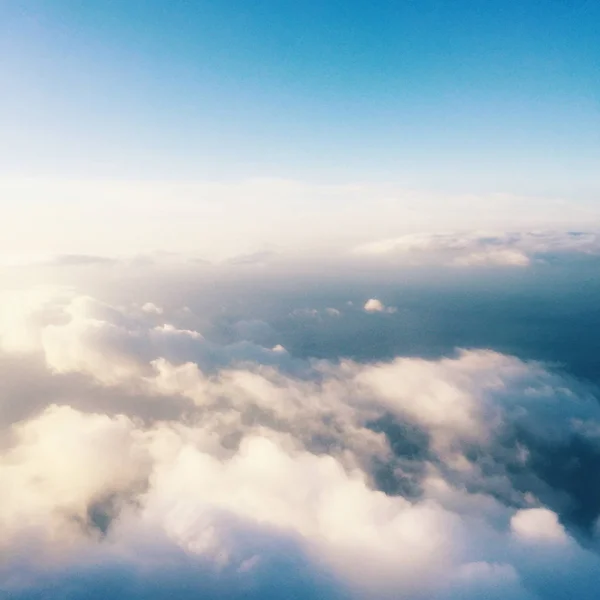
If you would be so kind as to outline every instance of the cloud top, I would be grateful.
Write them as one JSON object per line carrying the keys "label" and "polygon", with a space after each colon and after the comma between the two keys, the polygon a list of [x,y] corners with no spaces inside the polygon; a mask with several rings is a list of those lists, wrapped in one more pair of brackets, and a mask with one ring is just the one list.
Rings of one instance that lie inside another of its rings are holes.
{"label": "cloud top", "polygon": [[[43,386],[33,389],[28,378],[16,379],[24,403],[19,417],[1,422],[0,501],[0,591],[12,599],[27,600],[54,588],[69,600],[91,599],[110,589],[116,598],[217,597],[297,597],[454,600],[481,597],[536,600],[557,599],[572,589],[581,598],[593,598],[600,560],[595,539],[600,501],[575,483],[588,475],[584,458],[600,455],[600,409],[589,389],[542,365],[485,349],[464,350],[435,360],[404,356],[380,362],[297,360],[280,344],[262,345],[243,336],[273,338],[278,332],[258,319],[239,321],[232,328],[237,341],[216,341],[181,317],[189,314],[142,299],[126,307],[58,287],[3,298],[0,361],[36,373]],[[334,323],[361,315],[352,313],[329,316]],[[593,506],[584,522],[576,508]],[[387,310],[381,302],[371,298],[376,313]],[[560,461],[549,459],[548,447],[561,455]]]}

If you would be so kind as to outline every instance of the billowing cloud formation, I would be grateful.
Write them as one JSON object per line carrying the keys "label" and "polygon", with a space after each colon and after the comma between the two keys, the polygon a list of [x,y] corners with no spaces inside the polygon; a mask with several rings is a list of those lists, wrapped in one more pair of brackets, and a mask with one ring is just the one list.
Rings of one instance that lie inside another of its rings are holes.
{"label": "billowing cloud formation", "polygon": [[543,232],[483,233],[410,234],[399,237],[382,240],[359,246],[353,251],[358,255],[376,257],[389,257],[411,264],[442,264],[458,266],[492,266],[497,265],[523,267],[537,260],[548,260],[557,256],[582,255],[600,255],[600,237],[595,232]]}
{"label": "billowing cloud formation", "polygon": [[484,598],[533,600],[594,597],[600,557],[596,552],[600,489],[580,482],[595,476],[600,455],[600,407],[588,388],[542,365],[488,350],[467,350],[439,359],[404,357],[378,362],[297,360],[276,343],[277,331],[259,319],[242,319],[231,327],[238,339],[230,344],[213,341],[190,324],[189,311],[171,310],[140,297],[135,305],[117,306],[65,289],[42,289],[3,297],[0,323],[1,367],[5,373],[0,405],[7,408],[0,423],[0,592],[7,597],[27,600],[53,594],[71,600],[110,596],[117,599],[222,597],[233,598],[397,598],[450,600]]}

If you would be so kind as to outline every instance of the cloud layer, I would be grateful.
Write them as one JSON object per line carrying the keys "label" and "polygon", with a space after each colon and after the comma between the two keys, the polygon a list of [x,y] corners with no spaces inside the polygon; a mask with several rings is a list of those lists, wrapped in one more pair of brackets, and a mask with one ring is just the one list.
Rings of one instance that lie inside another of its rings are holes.
{"label": "cloud layer", "polygon": [[412,234],[381,240],[358,246],[354,251],[355,255],[376,258],[387,258],[410,264],[439,264],[464,267],[473,266],[487,267],[500,266],[527,267],[534,262],[542,262],[554,259],[580,255],[595,256],[600,255],[600,237],[594,232],[565,232],[539,231],[537,232],[504,232]]}
{"label": "cloud layer", "polygon": [[[53,593],[69,600],[99,598],[235,597],[468,599],[491,598],[539,600],[572,597],[593,598],[600,561],[597,537],[600,489],[594,482],[600,458],[600,408],[590,388],[544,365],[485,349],[460,350],[441,358],[398,357],[383,361],[298,359],[290,355],[279,342],[277,330],[258,318],[233,322],[234,340],[216,341],[196,327],[203,320],[186,308],[167,308],[143,296],[135,304],[117,305],[69,289],[48,287],[3,295],[0,307],[0,366],[5,384],[0,399],[0,591],[9,598],[28,600]],[[341,308],[310,312],[300,307],[296,319],[342,320]]]}
{"label": "cloud layer", "polygon": [[575,202],[561,198],[524,196],[496,193],[450,193],[411,187],[401,183],[352,182],[339,184],[309,182],[271,178],[258,178],[236,181],[137,181],[30,179],[0,177],[0,194],[7,202],[0,228],[0,255],[42,255],[59,252],[62,264],[81,265],[104,256],[169,251],[196,255],[212,261],[239,257],[266,258],[273,249],[282,248],[285,252],[318,253],[367,242],[365,232],[379,240],[426,231],[444,232],[451,228],[522,230],[541,227],[549,229],[558,227],[581,228],[598,221],[599,213],[596,203]]}

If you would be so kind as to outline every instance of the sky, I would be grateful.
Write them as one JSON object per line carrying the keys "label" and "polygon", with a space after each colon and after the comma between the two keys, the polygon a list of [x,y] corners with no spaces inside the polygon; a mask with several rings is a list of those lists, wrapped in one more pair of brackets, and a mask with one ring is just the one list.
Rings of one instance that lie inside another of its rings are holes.
{"label": "sky", "polygon": [[[370,235],[375,238],[428,227],[408,214],[415,197],[426,220],[441,213],[448,228],[461,228],[457,213],[484,228],[567,224],[578,229],[597,218],[599,143],[600,46],[595,26],[600,18],[598,3],[586,1],[468,1],[294,2],[290,0],[247,2],[4,1],[0,6],[1,94],[0,188],[5,215],[3,251],[21,254],[74,252],[86,245],[89,253],[122,254],[138,250],[195,251],[210,259],[289,243],[304,248],[313,240],[341,243],[341,229],[356,241],[369,241],[362,227],[368,204],[388,199],[388,211],[371,208]],[[178,231],[157,241],[156,223]],[[359,193],[336,193],[331,187],[362,186]],[[28,239],[13,237],[29,222]],[[197,235],[185,228],[191,219],[198,221]],[[256,179],[269,189],[253,194]],[[494,197],[510,198],[497,209]],[[217,230],[209,216],[217,211]],[[300,211],[306,223],[294,223]],[[221,185],[219,194],[205,186]]]}
{"label": "sky", "polygon": [[599,181],[600,3],[581,0],[266,1],[0,0],[0,600],[127,600],[395,600],[597,600],[600,568],[600,222]]}

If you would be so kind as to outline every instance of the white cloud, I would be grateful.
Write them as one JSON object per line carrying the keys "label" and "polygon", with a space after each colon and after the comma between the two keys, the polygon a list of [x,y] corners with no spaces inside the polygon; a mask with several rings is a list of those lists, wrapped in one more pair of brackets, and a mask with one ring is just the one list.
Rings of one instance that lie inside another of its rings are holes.
{"label": "white cloud", "polygon": [[[462,351],[451,357],[430,360],[408,357],[375,363],[304,361],[297,371],[286,367],[291,358],[281,344],[269,348],[250,343],[218,344],[194,329],[171,324],[171,310],[144,301],[125,308],[65,290],[47,290],[5,302],[0,340],[4,354],[24,362],[42,357],[56,381],[70,373],[86,379],[115,399],[139,393],[153,403],[169,405],[177,398],[188,401],[178,415],[159,421],[52,405],[14,424],[0,447],[0,557],[11,559],[10,580],[0,567],[0,591],[20,599],[15,590],[33,590],[50,573],[58,589],[70,568],[81,574],[93,563],[96,574],[115,563],[130,566],[142,598],[144,576],[191,564],[220,590],[236,580],[245,591],[258,581],[267,586],[282,555],[303,557],[314,580],[320,570],[352,597],[452,600],[483,597],[528,600],[551,598],[545,576],[559,577],[552,587],[584,581],[600,567],[598,556],[580,547],[558,518],[565,491],[548,489],[549,484],[530,464],[548,442],[556,448],[576,434],[595,445],[595,423],[600,423],[600,407],[568,380],[536,364],[488,350]],[[377,470],[383,465],[388,478],[414,484],[415,492],[385,493]],[[272,335],[274,331],[258,319],[248,319],[236,328],[238,334]],[[552,572],[567,561],[570,566],[566,576]],[[188,579],[191,589],[201,595],[197,579]],[[593,594],[576,587],[580,598],[593,598]]]}
{"label": "white cloud", "polygon": [[131,421],[123,417],[110,418],[104,415],[86,415],[67,407],[51,406],[39,417],[14,427],[15,445],[0,457],[0,480],[3,491],[0,515],[3,545],[10,544],[10,539],[29,530],[38,530],[56,543],[72,540],[88,522],[88,510],[92,502],[107,500],[112,496],[135,491],[149,477],[150,457],[143,445],[143,432],[137,431]]}
{"label": "white cloud", "polygon": [[165,358],[177,364],[192,360],[208,368],[218,365],[255,360],[278,362],[277,356],[282,354],[246,341],[240,341],[225,347],[214,344],[207,340],[197,331],[179,328],[167,322],[155,325],[155,317],[162,317],[162,312],[153,304],[150,311],[146,302],[141,309],[114,307],[91,298],[58,289],[51,289],[29,294],[9,294],[0,306],[0,344],[3,349],[43,353],[49,367],[59,373],[72,372],[89,373],[103,382],[114,383],[148,374],[152,359]]}
{"label": "white cloud", "polygon": [[385,310],[385,306],[377,299],[369,299],[364,306],[364,310],[368,312],[382,312]]}
{"label": "white cloud", "polygon": [[265,248],[291,250],[329,256],[332,249],[363,243],[365,230],[380,240],[422,231],[444,231],[451,229],[478,229],[581,228],[598,221],[599,212],[596,206],[550,198],[521,197],[502,194],[462,195],[411,189],[397,183],[363,183],[321,184],[272,178],[252,179],[236,182],[109,181],[0,178],[0,197],[5,198],[7,207],[0,225],[0,255],[51,256],[50,262],[82,264],[98,257],[170,251],[217,261],[239,256],[251,256]]}
{"label": "white cloud", "polygon": [[151,302],[147,302],[141,307],[142,311],[143,311],[150,314],[161,315],[163,314],[164,310],[160,307]]}
{"label": "white cloud", "polygon": [[74,295],[72,290],[58,287],[46,286],[41,286],[30,289],[19,291],[8,291],[0,294],[0,348],[12,352],[31,352],[41,349],[41,335],[45,326],[54,321],[60,322],[65,317],[64,308]]}
{"label": "white cloud", "polygon": [[392,313],[396,312],[396,307],[387,307],[379,300],[374,298],[370,298],[372,299],[367,300],[363,308],[367,312],[373,313],[377,312],[384,313]]}
{"label": "white cloud", "polygon": [[559,523],[558,516],[553,512],[544,508],[534,508],[519,510],[511,519],[511,528],[514,533],[521,538],[532,541],[551,542],[565,542],[568,538],[563,526]]}
{"label": "white cloud", "polygon": [[594,232],[543,231],[491,232],[482,232],[474,231],[463,233],[431,233],[409,234],[357,246],[352,252],[357,256],[394,259],[407,264],[439,264],[452,266],[508,266],[525,267],[537,260],[545,260],[552,256],[600,255],[600,237]]}

